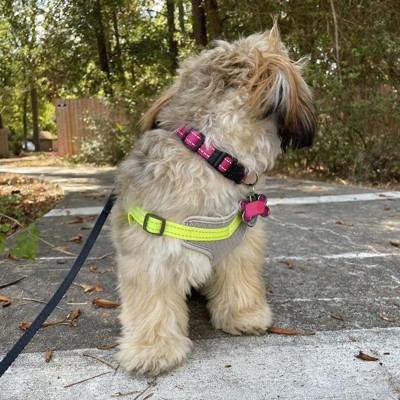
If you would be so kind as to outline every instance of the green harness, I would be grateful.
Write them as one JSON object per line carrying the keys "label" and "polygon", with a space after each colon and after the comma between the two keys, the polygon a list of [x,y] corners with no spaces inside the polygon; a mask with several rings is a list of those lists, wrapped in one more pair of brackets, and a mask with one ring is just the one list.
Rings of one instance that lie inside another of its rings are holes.
{"label": "green harness", "polygon": [[224,240],[228,239],[232,236],[243,221],[241,212],[238,212],[236,216],[229,225],[218,228],[204,228],[184,225],[169,221],[168,221],[163,218],[145,211],[138,207],[128,210],[128,220],[131,225],[134,221],[141,225],[145,231],[154,235],[161,236],[165,235],[171,237],[188,241],[209,242]]}

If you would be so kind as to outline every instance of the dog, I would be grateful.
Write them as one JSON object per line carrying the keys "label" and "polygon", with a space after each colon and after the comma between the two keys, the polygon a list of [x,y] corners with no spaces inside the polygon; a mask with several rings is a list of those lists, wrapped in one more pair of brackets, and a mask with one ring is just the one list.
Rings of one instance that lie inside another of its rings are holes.
{"label": "dog", "polygon": [[[128,156],[119,166],[116,178],[117,199],[112,214],[112,237],[117,256],[122,330],[118,359],[123,369],[139,374],[158,375],[174,368],[186,359],[192,348],[192,343],[188,336],[188,312],[186,299],[192,288],[199,290],[206,298],[212,326],[234,335],[260,335],[271,325],[272,314],[266,300],[266,291],[262,276],[266,247],[265,225],[263,219],[268,213],[265,197],[256,194],[258,177],[272,168],[277,157],[289,148],[297,149],[311,145],[316,129],[315,106],[312,92],[302,77],[304,58],[297,62],[290,60],[276,23],[271,30],[231,42],[217,41],[214,48],[181,62],[176,81],[153,105],[142,120],[143,132]],[[212,232],[213,240],[201,236]]]}

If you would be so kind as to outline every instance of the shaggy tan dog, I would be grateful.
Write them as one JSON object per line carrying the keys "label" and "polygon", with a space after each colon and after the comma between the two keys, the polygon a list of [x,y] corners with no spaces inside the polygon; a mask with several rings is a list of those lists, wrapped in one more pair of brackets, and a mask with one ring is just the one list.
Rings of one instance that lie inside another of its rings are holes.
{"label": "shaggy tan dog", "polygon": [[177,80],[144,117],[144,132],[127,158],[119,167],[117,178],[117,200],[112,215],[112,232],[118,258],[119,286],[122,303],[121,321],[122,333],[118,358],[124,369],[142,374],[158,374],[171,369],[183,361],[189,354],[192,344],[188,336],[188,314],[186,298],[192,287],[200,290],[206,296],[213,326],[231,334],[262,334],[271,323],[271,313],[266,301],[262,271],[266,248],[266,236],[260,219],[254,227],[249,228],[243,242],[214,265],[205,253],[188,248],[183,240],[167,236],[155,236],[144,230],[140,223],[128,221],[128,212],[135,206],[180,225],[189,216],[221,217],[240,211],[239,203],[250,192],[248,187],[228,179],[201,157],[186,148],[175,132],[183,125],[192,127],[206,136],[205,145],[215,147],[233,156],[245,169],[250,181],[272,168],[278,155],[288,147],[297,148],[310,145],[315,132],[314,97],[300,74],[304,61],[294,62],[290,60],[275,25],[272,30],[230,43],[220,41],[215,48],[181,63]]}

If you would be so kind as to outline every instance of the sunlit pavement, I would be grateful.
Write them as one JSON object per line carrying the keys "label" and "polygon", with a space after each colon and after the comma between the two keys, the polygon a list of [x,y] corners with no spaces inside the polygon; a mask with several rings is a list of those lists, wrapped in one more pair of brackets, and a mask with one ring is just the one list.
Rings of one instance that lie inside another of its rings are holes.
{"label": "sunlit pavement", "polygon": [[[114,252],[109,237],[109,224],[105,226],[90,256],[75,282],[49,320],[62,320],[73,310],[79,309],[81,313],[74,328],[67,322],[41,330],[0,381],[0,398],[5,400],[44,399],[179,399],[400,399],[400,215],[400,193],[304,181],[269,178],[265,187],[271,210],[268,225],[269,250],[266,255],[264,274],[269,302],[274,313],[274,327],[309,334],[292,336],[271,333],[258,337],[234,337],[212,329],[203,297],[195,294],[188,301],[190,313],[190,335],[194,342],[194,351],[186,363],[170,373],[157,378],[138,378],[119,369],[115,356],[117,349],[99,350],[99,346],[113,347],[119,336],[118,308],[96,308],[91,301],[97,297],[117,301]],[[19,323],[32,321],[44,306],[37,301],[48,301],[69,269],[94,223],[93,213],[98,213],[112,187],[114,169],[34,167],[16,168],[1,166],[0,172],[18,172],[58,182],[65,189],[66,197],[55,209],[37,223],[44,239],[54,245],[56,249],[42,243],[35,261],[13,261],[3,258],[0,269],[0,285],[24,277],[22,281],[0,291],[12,300],[12,304],[2,310],[0,353],[4,355],[21,334]],[[96,286],[103,288],[103,292],[84,291],[85,285]],[[357,357],[361,352],[378,360],[366,361]],[[52,359],[45,363],[45,351],[54,349]]]}

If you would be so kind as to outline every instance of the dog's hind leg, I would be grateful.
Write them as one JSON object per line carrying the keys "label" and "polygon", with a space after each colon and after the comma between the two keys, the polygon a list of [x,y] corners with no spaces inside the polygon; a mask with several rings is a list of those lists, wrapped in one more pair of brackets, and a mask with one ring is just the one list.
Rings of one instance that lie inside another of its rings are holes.
{"label": "dog's hind leg", "polygon": [[186,302],[186,294],[179,289],[176,283],[171,279],[165,282],[152,282],[150,276],[141,271],[135,275],[135,279],[120,279],[120,291],[122,302],[122,311],[120,317],[122,325],[122,336],[120,340],[120,351],[118,355],[118,359],[124,369],[141,374],[158,375],[163,372],[170,370],[182,362],[191,350],[192,344],[188,336],[188,312]]}
{"label": "dog's hind leg", "polygon": [[266,242],[265,233],[258,224],[250,229],[243,243],[214,267],[213,274],[203,291],[208,300],[208,306],[211,316],[211,321],[216,328],[232,334],[239,335],[243,333],[250,334],[263,334],[271,324],[272,316],[265,298],[266,291],[264,282],[262,278],[262,270],[264,261]]}

